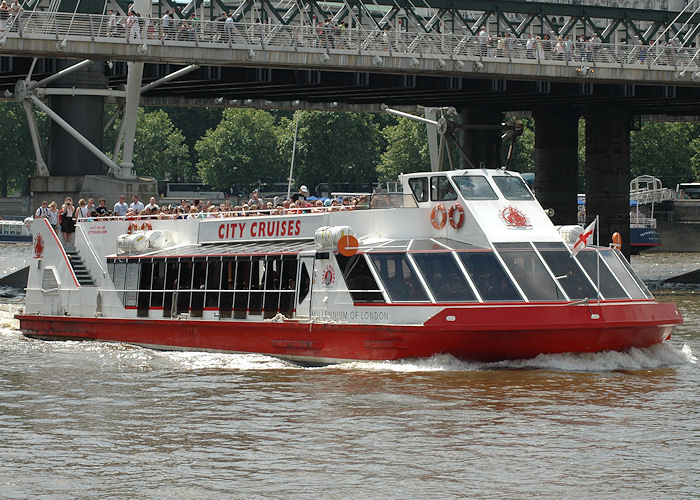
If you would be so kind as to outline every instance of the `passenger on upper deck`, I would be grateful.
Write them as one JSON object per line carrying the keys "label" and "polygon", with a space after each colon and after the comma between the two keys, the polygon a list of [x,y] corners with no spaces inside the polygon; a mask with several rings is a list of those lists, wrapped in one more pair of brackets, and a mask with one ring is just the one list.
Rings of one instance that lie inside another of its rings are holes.
{"label": "passenger on upper deck", "polygon": [[129,210],[135,211],[137,215],[138,214],[145,208],[142,202],[140,202],[137,195],[133,195],[132,199],[132,203],[129,206]]}
{"label": "passenger on upper deck", "polygon": [[71,197],[67,197],[65,201],[60,214],[61,218],[60,224],[64,243],[67,247],[71,246],[71,242],[75,231],[75,226],[76,210],[73,206]]}
{"label": "passenger on upper deck", "polygon": [[48,217],[49,210],[47,201],[42,201],[41,206],[37,209],[35,213],[34,218],[44,218]]}
{"label": "passenger on upper deck", "polygon": [[256,205],[260,207],[264,206],[264,201],[259,195],[258,189],[254,189],[251,194],[251,198],[249,199],[248,204],[249,206]]}
{"label": "passenger on upper deck", "polygon": [[125,216],[128,210],[128,206],[126,202],[126,196],[121,194],[119,200],[114,206],[113,211],[115,216]]}
{"label": "passenger on upper deck", "polygon": [[292,201],[296,202],[299,200],[301,200],[305,201],[308,197],[309,196],[309,192],[307,186],[303,185],[299,188],[299,192],[292,195],[291,198]]}
{"label": "passenger on upper deck", "polygon": [[104,216],[107,214],[108,210],[105,204],[106,204],[106,199],[104,198],[100,198],[99,201],[99,205],[95,208],[95,212],[96,212],[98,216]]}
{"label": "passenger on upper deck", "polygon": [[150,197],[149,203],[143,208],[147,208],[152,211],[155,207],[155,209],[159,209],[160,207],[156,204],[156,200],[155,197]]}

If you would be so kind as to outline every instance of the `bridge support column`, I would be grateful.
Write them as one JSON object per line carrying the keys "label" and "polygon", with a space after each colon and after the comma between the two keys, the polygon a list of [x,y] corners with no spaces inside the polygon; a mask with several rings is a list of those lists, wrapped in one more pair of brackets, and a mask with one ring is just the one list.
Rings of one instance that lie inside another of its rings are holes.
{"label": "bridge support column", "polygon": [[619,232],[622,237],[622,252],[629,259],[630,254],[629,203],[630,157],[630,118],[626,113],[607,109],[593,111],[585,115],[586,125],[586,217],[588,225],[598,214],[601,245],[606,246],[611,242],[611,237],[614,232]]}
{"label": "bridge support column", "polygon": [[536,195],[541,205],[546,209],[550,208],[554,210],[552,220],[555,225],[575,224],[577,219],[577,182],[578,160],[578,114],[574,112],[564,113],[558,110],[540,110],[534,114],[535,122],[535,177]]}
{"label": "bridge support column", "polygon": [[[498,168],[502,166],[501,155],[501,141],[503,113],[481,108],[467,108],[460,113],[461,131],[460,141],[470,160],[475,168],[485,167],[490,168]],[[470,168],[469,163],[461,156],[459,168]]]}
{"label": "bridge support column", "polygon": [[[86,152],[85,148],[56,122],[52,120],[49,133],[48,168],[51,175],[58,176],[98,175],[105,173],[106,167],[98,158]],[[66,121],[91,143],[99,149],[103,150],[103,128],[104,100],[103,96],[71,95],[50,96],[49,107]],[[107,85],[103,62],[99,61],[66,76],[55,82],[54,86],[61,88],[91,88],[106,89]],[[59,69],[63,69],[76,63],[78,61],[58,60]]]}

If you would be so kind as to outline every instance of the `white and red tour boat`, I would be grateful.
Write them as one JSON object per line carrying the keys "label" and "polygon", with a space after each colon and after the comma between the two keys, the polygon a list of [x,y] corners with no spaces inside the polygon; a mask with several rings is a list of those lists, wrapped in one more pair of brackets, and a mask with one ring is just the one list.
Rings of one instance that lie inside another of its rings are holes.
{"label": "white and red tour boat", "polygon": [[518,173],[501,170],[465,170],[401,175],[402,194],[378,194],[367,209],[296,213],[173,220],[131,220],[108,218],[77,222],[74,251],[66,252],[45,218],[31,222],[34,258],[30,266],[24,313],[17,315],[24,335],[44,339],[78,339],[122,342],[160,349],[267,354],[305,364],[322,364],[355,360],[390,360],[446,353],[465,360],[495,360],[533,357],[541,353],[592,352],[646,347],[665,341],[682,318],[674,304],[657,302],[617,249],[588,246],[572,257],[572,249],[581,227],[555,228]]}

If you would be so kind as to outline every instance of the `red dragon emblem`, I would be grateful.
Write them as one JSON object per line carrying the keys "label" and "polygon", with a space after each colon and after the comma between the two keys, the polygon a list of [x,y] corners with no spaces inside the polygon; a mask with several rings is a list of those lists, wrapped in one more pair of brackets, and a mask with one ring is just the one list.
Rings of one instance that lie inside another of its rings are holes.
{"label": "red dragon emblem", "polygon": [[37,235],[34,239],[34,257],[38,259],[42,257],[44,249],[44,245],[43,238],[41,234],[37,234]]}
{"label": "red dragon emblem", "polygon": [[528,229],[533,228],[529,220],[526,215],[516,208],[512,206],[509,206],[501,211],[500,216],[505,223],[509,228],[520,229]]}

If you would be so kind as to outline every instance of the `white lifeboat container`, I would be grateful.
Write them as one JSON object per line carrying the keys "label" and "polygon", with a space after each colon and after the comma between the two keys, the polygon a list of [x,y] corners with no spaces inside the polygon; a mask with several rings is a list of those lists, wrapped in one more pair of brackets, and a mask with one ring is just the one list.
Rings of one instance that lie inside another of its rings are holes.
{"label": "white lifeboat container", "polygon": [[145,232],[140,231],[132,234],[123,234],[117,237],[117,246],[120,251],[127,254],[137,254],[142,252],[148,248],[149,244],[149,239]]}

